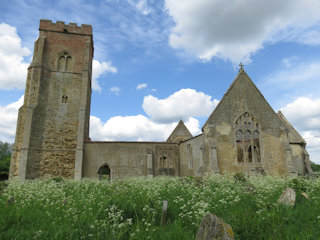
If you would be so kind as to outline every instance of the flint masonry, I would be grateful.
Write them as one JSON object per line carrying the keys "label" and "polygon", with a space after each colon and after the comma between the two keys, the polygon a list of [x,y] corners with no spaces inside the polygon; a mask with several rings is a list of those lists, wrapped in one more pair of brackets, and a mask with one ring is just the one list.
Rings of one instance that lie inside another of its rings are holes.
{"label": "flint masonry", "polygon": [[181,176],[203,176],[209,174],[220,174],[242,172],[250,175],[265,174],[273,175],[306,174],[312,173],[308,154],[305,148],[306,143],[281,112],[276,113],[267,102],[242,67],[230,87],[204,125],[200,135],[193,137],[181,120],[166,142],[103,142],[91,141],[89,137],[89,127],[93,47],[92,26],[83,24],[79,26],[74,23],[65,24],[59,21],[53,23],[49,20],[40,20],[39,37],[35,43],[32,63],[29,65],[25,93],[24,104],[19,110],[16,135],[10,167],[10,178],[18,176],[22,179],[29,179],[51,177],[60,177],[80,179],[84,177],[95,178],[103,177],[114,178],[130,176],[156,176],[160,175]]}

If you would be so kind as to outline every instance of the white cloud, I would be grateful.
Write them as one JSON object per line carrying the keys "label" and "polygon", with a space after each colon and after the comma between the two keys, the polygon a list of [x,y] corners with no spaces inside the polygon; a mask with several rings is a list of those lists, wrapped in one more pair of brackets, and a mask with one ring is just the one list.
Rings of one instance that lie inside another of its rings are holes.
{"label": "white cloud", "polygon": [[178,121],[181,119],[186,120],[192,117],[208,116],[213,110],[219,101],[215,99],[211,101],[211,96],[205,94],[197,91],[193,89],[182,89],[170,95],[167,99],[159,99],[151,95],[145,96],[143,103],[143,108],[147,115],[148,114],[153,121],[162,122],[167,122]]}
{"label": "white cloud", "polygon": [[283,58],[282,61],[283,65],[287,68],[289,68],[293,66],[296,62],[298,59],[298,57],[296,56],[290,56],[292,57]]}
{"label": "white cloud", "polygon": [[132,5],[138,9],[143,15],[147,15],[151,12],[151,8],[147,5],[147,0],[128,0],[128,3]]}
{"label": "white cloud", "polygon": [[136,88],[138,90],[140,90],[147,87],[147,84],[145,83],[141,83],[143,84],[138,84]]}
{"label": "white cloud", "polygon": [[288,104],[283,108],[281,110],[292,123],[300,129],[304,130],[319,129],[320,129],[320,98],[316,99],[311,99],[307,97],[299,97],[293,102]]}
{"label": "white cloud", "polygon": [[[90,117],[90,137],[94,140],[100,140],[133,141],[165,141],[169,136],[175,127],[177,126],[178,122],[166,123],[157,123],[152,121],[145,116],[141,115],[135,116],[118,116],[110,118],[107,122],[102,122],[100,118],[93,116]],[[194,135],[200,133],[199,124],[198,120],[194,118],[190,118],[185,123],[190,132]]]}
{"label": "white cloud", "polygon": [[4,106],[0,106],[0,120],[1,118],[0,125],[0,141],[13,143],[14,141],[16,129],[16,125],[18,113],[18,109],[22,106],[23,102],[24,96],[21,96],[19,100],[8,105]]}
{"label": "white cloud", "polygon": [[109,90],[114,93],[114,94],[118,96],[119,94],[121,89],[119,87],[115,86],[114,87],[110,87]]}
{"label": "white cloud", "polygon": [[27,47],[22,47],[20,38],[17,33],[16,28],[4,23],[0,23],[0,89],[11,89],[13,88],[24,89],[26,80],[27,70],[29,63],[24,61],[24,56],[27,56],[31,54],[31,52]]}
{"label": "white cloud", "polygon": [[92,67],[92,89],[101,93],[102,89],[98,82],[99,77],[103,76],[105,74],[108,72],[115,73],[117,73],[117,68],[113,66],[111,62],[104,62],[106,61],[100,62],[96,60],[93,60]]}
{"label": "white cloud", "polygon": [[174,48],[183,49],[195,55],[202,60],[208,61],[215,57],[229,60],[234,63],[245,62],[250,62],[250,56],[263,47],[263,44],[267,42],[274,42],[282,40],[290,41],[294,41],[306,44],[320,44],[315,38],[319,39],[319,31],[316,27],[320,19],[320,1],[316,0],[297,0],[293,1],[289,0],[262,0],[258,1],[254,0],[240,0],[236,1],[212,0],[188,0],[182,1],[170,0],[166,0],[165,5],[169,13],[177,25],[171,31],[170,40],[170,45]]}
{"label": "white cloud", "polygon": [[264,79],[261,83],[264,87],[264,89],[269,91],[273,98],[277,95],[276,99],[282,98],[282,106],[295,99],[300,96],[316,97],[320,95],[320,70],[320,61],[309,62],[299,61],[299,59],[294,57],[290,57],[282,60],[283,66],[281,69],[271,74]]}
{"label": "white cloud", "polygon": [[315,99],[311,99],[306,97],[299,97],[293,102],[288,104],[284,107],[281,110],[286,117],[290,122],[300,133],[305,139],[307,143],[307,150],[309,151],[310,157],[312,161],[320,163],[320,98]]}
{"label": "white cloud", "polygon": [[320,78],[320,74],[319,70],[320,66],[320,62],[310,62],[308,63],[302,62],[298,64],[292,64],[292,57],[290,60],[289,59],[283,60],[287,66],[288,67],[284,69],[279,71],[268,78],[269,83],[270,82],[275,82],[283,84],[284,83],[287,85],[298,83],[300,84],[307,81],[311,81],[316,82]]}

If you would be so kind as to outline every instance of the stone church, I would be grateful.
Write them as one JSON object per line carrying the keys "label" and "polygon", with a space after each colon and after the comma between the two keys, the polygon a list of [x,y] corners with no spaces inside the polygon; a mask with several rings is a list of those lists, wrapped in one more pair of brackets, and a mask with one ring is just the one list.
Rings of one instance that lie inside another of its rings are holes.
{"label": "stone church", "polygon": [[79,26],[74,23],[67,24],[59,21],[53,23],[49,20],[40,20],[39,37],[35,42],[32,62],[29,66],[25,90],[24,104],[19,110],[16,135],[10,167],[10,177],[18,176],[22,179],[29,179],[61,176],[61,177],[78,179],[85,178],[115,178],[129,176],[156,176],[160,175],[181,176],[202,176],[210,174],[221,174],[241,172],[251,175],[264,174],[272,175],[307,174],[312,173],[308,154],[305,148],[306,143],[281,112],[275,113],[242,67],[231,85],[202,128],[202,134],[193,137],[181,120],[165,142],[133,142],[91,141],[89,137],[89,127],[92,75],[93,41],[92,26],[83,24]]}

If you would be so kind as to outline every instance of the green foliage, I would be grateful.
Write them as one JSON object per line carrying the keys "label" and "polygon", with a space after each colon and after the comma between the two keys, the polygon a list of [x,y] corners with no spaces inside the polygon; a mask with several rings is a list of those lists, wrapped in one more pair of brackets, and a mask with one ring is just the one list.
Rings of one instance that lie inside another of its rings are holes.
{"label": "green foliage", "polygon": [[246,182],[247,181],[246,176],[243,172],[238,172],[233,175],[233,176],[236,181],[242,182]]}
{"label": "green foliage", "polygon": [[8,143],[3,143],[1,140],[0,142],[0,180],[4,180],[8,179],[10,165],[11,153],[12,145]]}
{"label": "green foliage", "polygon": [[297,192],[299,193],[304,192],[307,190],[307,180],[301,177],[297,178],[294,178],[292,179],[288,182],[289,186]]}
{"label": "green foliage", "polygon": [[[148,239],[194,239],[199,225],[203,216],[209,212],[214,213],[232,226],[236,239],[316,239],[320,234],[320,179],[314,179],[290,178],[286,179],[271,177],[248,177],[245,182],[235,180],[233,176],[213,176],[201,179],[185,177],[181,178],[160,177],[152,179],[146,178],[132,178],[110,181],[104,181],[84,179],[80,181],[72,180],[46,180],[20,181],[16,179],[9,180],[0,197],[0,225],[1,239],[129,239],[133,240]],[[277,199],[288,186],[305,191],[309,196],[309,200],[302,199],[292,208],[277,204]],[[166,225],[162,227],[160,223],[163,203],[164,199],[168,201],[168,209]],[[254,193],[243,189],[248,185],[255,189]],[[9,205],[8,200],[13,199]]]}
{"label": "green foliage", "polygon": [[320,164],[317,164],[311,161],[311,169],[315,172],[320,172]]}

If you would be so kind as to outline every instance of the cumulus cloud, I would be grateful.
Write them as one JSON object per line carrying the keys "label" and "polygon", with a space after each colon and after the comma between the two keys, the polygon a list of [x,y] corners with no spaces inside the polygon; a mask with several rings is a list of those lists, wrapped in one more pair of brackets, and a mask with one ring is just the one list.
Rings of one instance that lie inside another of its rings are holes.
{"label": "cumulus cloud", "polygon": [[316,99],[311,99],[307,97],[299,97],[293,102],[288,104],[283,108],[281,110],[288,118],[296,126],[300,129],[306,130],[319,129],[320,129],[320,98]]}
{"label": "cumulus cloud", "polygon": [[27,48],[22,46],[20,37],[18,36],[16,28],[4,23],[0,23],[0,89],[10,89],[15,88],[20,89],[24,89],[26,80],[27,70],[29,63],[24,61],[24,57],[30,55],[31,51]]}
{"label": "cumulus cloud", "polygon": [[119,87],[115,86],[114,87],[110,87],[109,89],[111,93],[112,92],[116,95],[118,96],[120,92],[121,89]]}
{"label": "cumulus cloud", "polygon": [[13,143],[14,141],[16,129],[16,125],[18,113],[18,109],[22,106],[24,98],[24,96],[21,96],[19,100],[8,105],[4,106],[0,106],[0,120],[1,118],[0,125],[0,141]]}
{"label": "cumulus cloud", "polygon": [[109,72],[112,73],[117,73],[117,68],[113,66],[111,62],[106,62],[104,61],[100,62],[97,60],[93,60],[92,67],[92,89],[95,91],[101,92],[102,90],[102,89],[98,82],[99,77],[100,77]]}
{"label": "cumulus cloud", "polygon": [[[90,117],[90,137],[94,140],[133,141],[165,141],[169,136],[175,127],[177,126],[178,122],[166,123],[158,123],[151,121],[148,117],[141,115],[135,116],[119,116],[113,117],[106,121],[107,122],[102,122],[100,118],[93,116]],[[198,134],[200,132],[198,119],[193,118],[189,118],[189,120],[185,123],[191,133],[194,135]]]}
{"label": "cumulus cloud", "polygon": [[215,99],[213,101],[210,96],[192,89],[182,89],[170,95],[168,98],[163,99],[159,99],[151,95],[145,96],[143,103],[143,108],[147,115],[148,114],[153,121],[160,122],[169,122],[182,120],[186,120],[192,117],[208,116],[213,110],[219,101]]}
{"label": "cumulus cloud", "polygon": [[169,42],[172,48],[183,49],[203,60],[208,61],[215,57],[229,60],[234,63],[245,62],[250,62],[250,56],[263,47],[263,44],[267,42],[274,42],[283,40],[288,41],[293,41],[305,44],[319,45],[320,43],[314,39],[319,39],[319,31],[316,27],[320,19],[320,2],[317,0],[297,0],[293,1],[289,0],[263,0],[259,1],[251,0],[243,0],[233,1],[230,5],[230,1],[216,0],[187,0],[183,1],[165,0],[165,6],[176,24],[171,30]]}
{"label": "cumulus cloud", "polygon": [[307,149],[309,152],[311,160],[320,163],[320,98],[315,99],[311,99],[307,97],[300,97],[288,104],[284,107],[281,110],[286,117],[290,122],[300,133],[305,139],[307,143]]}
{"label": "cumulus cloud", "polygon": [[136,88],[138,90],[140,90],[147,87],[147,84],[145,83],[141,83],[143,84],[138,84]]}

